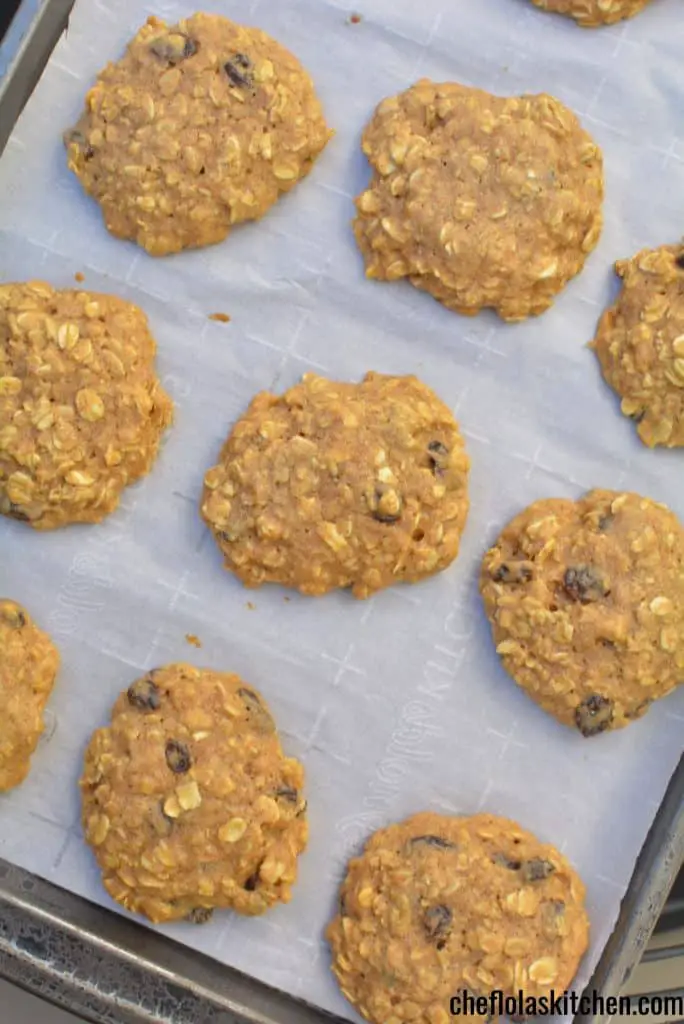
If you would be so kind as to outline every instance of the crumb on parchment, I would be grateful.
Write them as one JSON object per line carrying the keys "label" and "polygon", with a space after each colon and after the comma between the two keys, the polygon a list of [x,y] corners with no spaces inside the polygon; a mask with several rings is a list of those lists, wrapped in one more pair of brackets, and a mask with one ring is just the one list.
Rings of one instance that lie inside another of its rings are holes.
{"label": "crumb on parchment", "polygon": [[230,322],[231,318],[228,314],[221,312],[217,312],[215,313],[209,314],[209,319],[213,321],[224,323]]}
{"label": "crumb on parchment", "polygon": [[201,648],[202,646],[200,639],[197,635],[188,633],[185,637],[186,642],[196,648]]}

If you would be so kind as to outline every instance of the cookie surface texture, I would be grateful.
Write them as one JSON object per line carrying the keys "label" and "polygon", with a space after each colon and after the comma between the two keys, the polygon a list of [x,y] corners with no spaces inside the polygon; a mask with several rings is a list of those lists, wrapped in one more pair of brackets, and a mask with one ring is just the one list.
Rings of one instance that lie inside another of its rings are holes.
{"label": "cookie surface texture", "polygon": [[531,0],[534,4],[544,10],[568,16],[575,19],[581,27],[597,27],[613,24],[623,19],[630,18],[644,9],[652,0]]}
{"label": "cookie surface texture", "polygon": [[503,98],[455,83],[438,84],[425,80],[380,104],[364,132],[362,147],[375,173],[368,189],[357,198],[356,238],[370,278],[390,281],[405,277],[456,312],[473,315],[490,306],[504,319],[514,321],[542,313],[582,266],[599,239],[602,223],[603,173],[601,152],[572,112],[552,96],[544,95]]}
{"label": "cookie surface texture", "polygon": [[646,712],[652,701],[669,693],[684,679],[684,528],[668,508],[635,494],[594,489],[578,501],[550,499],[535,502],[510,522],[483,560],[481,590],[497,649],[507,671],[536,702],[554,717],[588,737],[626,725]]}
{"label": "cookie surface texture", "polygon": [[87,749],[81,786],[83,828],[101,869],[103,882],[110,895],[125,907],[158,923],[185,918],[202,924],[215,908],[229,908],[247,915],[259,915],[278,902],[289,902],[298,857],[307,844],[306,804],[302,796],[303,770],[298,761],[283,755],[273,719],[261,695],[234,675],[175,664],[150,672],[122,693],[114,706],[110,725],[95,732]]}
{"label": "cookie surface texture", "polygon": [[338,383],[307,373],[301,382],[279,397],[264,392],[257,395],[226,441],[218,464],[207,471],[201,510],[223,554],[226,567],[250,587],[273,581],[313,596],[338,588],[350,587],[359,599],[398,581],[415,581],[444,569],[456,557],[468,509],[467,482],[469,463],[457,425],[449,409],[429,388],[414,377],[393,377],[369,373],[360,384]]}
{"label": "cookie surface texture", "polygon": [[116,237],[134,240],[154,256],[221,242],[236,223],[258,219],[308,172],[330,137],[311,79],[295,57],[263,31],[238,25],[221,16],[198,13],[171,26],[153,16],[138,32],[120,61],[108,64],[87,96],[85,111],[77,125],[65,135],[69,166],[87,192],[99,202],[107,228]]}
{"label": "cookie surface texture", "polygon": [[602,315],[593,344],[605,380],[621,399],[621,412],[635,420],[638,435],[647,446],[684,447],[684,246],[666,246],[653,250],[644,250],[631,259],[617,262],[616,270],[622,281],[622,290],[615,304]]}
{"label": "cookie surface texture", "polygon": [[138,307],[114,296],[71,290],[56,290],[41,281],[24,284],[0,285],[0,512],[44,530],[75,522],[99,522],[117,507],[123,488],[148,473],[156,457],[162,433],[172,418],[172,403],[159,384],[154,367],[155,345],[144,314]]}
{"label": "cookie surface texture", "polygon": [[340,911],[326,932],[332,952],[332,968],[346,997],[366,1019],[376,1024],[413,1022],[448,1023],[450,998],[464,989],[477,997],[499,989],[506,995],[543,996],[553,988],[560,993],[570,984],[588,941],[588,921],[584,906],[584,885],[565,858],[550,845],[543,844],[513,822],[487,814],[458,818],[425,812],[373,833],[360,857],[351,860],[340,892]]}
{"label": "cookie surface texture", "polygon": [[59,654],[48,635],[36,626],[26,610],[13,601],[0,597],[0,792],[8,790],[21,783],[28,773],[32,754],[44,729],[43,711],[52,689],[59,666]]}

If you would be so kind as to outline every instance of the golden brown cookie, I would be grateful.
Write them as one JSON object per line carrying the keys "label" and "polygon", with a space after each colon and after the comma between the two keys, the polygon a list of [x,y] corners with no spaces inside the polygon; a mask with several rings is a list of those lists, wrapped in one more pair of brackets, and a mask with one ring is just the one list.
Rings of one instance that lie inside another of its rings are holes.
{"label": "golden brown cookie", "polygon": [[459,429],[450,411],[429,388],[414,377],[390,377],[369,372],[360,384],[333,382],[310,373],[280,398],[265,391],[257,395],[226,441],[218,464],[206,472],[201,511],[223,554],[226,566],[250,587],[273,581],[314,596],[350,586],[355,597],[363,598],[398,581],[416,581],[444,569],[456,558],[468,508],[467,483],[469,464]]}
{"label": "golden brown cookie", "polygon": [[640,438],[649,447],[660,445],[668,447],[684,446],[684,244],[642,251],[631,259],[616,262],[616,271],[622,279],[622,290],[615,304],[603,314],[593,343],[605,380],[620,397],[622,412],[635,420]]}
{"label": "golden brown cookie", "polygon": [[156,377],[154,366],[155,346],[144,313],[132,304],[114,296],[74,290],[57,290],[42,282],[0,285],[0,513],[28,522],[37,529],[50,529],[74,522],[99,522],[118,506],[122,489],[148,472],[157,456],[161,435],[172,419],[172,404]]}
{"label": "golden brown cookie", "polygon": [[645,713],[652,701],[667,694],[684,680],[684,527],[667,507],[635,494],[594,489],[578,501],[551,499],[534,502],[508,524],[484,559],[480,586],[498,652],[508,673],[537,703],[561,722],[588,736],[624,726]]}
{"label": "golden brown cookie", "polygon": [[543,843],[511,821],[486,814],[460,818],[424,812],[374,833],[360,856],[350,861],[340,896],[340,910],[326,932],[333,956],[332,968],[346,997],[366,1019],[377,1024],[449,1024],[450,999],[464,989],[474,996],[486,996],[499,989],[506,996],[542,997],[553,989],[559,994],[569,986],[588,943],[588,919],[584,907],[584,886],[566,859],[553,847]]}
{"label": "golden brown cookie", "polygon": [[0,598],[0,792],[8,790],[22,782],[28,773],[32,754],[44,729],[43,711],[53,686],[59,666],[59,654],[48,635],[36,626],[25,609],[11,600]]}
{"label": "golden brown cookie", "polygon": [[76,127],[65,135],[69,167],[101,207],[107,229],[118,238],[131,239],[156,256],[221,242],[236,223],[257,219],[309,172],[330,137],[311,79],[295,57],[263,31],[240,26],[219,15],[198,13],[171,26],[152,16],[138,32],[121,60],[107,65],[86,97],[86,109]]}
{"label": "golden brown cookie", "polygon": [[457,312],[473,315],[490,306],[505,320],[515,321],[544,312],[569,280],[580,271],[589,252],[596,246],[602,226],[603,173],[601,152],[567,107],[549,95],[502,98],[455,83],[437,84],[424,79],[406,91],[381,103],[364,132],[363,149],[375,172],[369,188],[357,198],[356,238],[365,259],[367,277],[390,281],[405,277]]}
{"label": "golden brown cookie", "polygon": [[531,0],[534,4],[544,10],[568,16],[574,19],[581,27],[596,27],[613,24],[621,20],[632,17],[645,8],[652,0]]}
{"label": "golden brown cookie", "polygon": [[150,672],[121,694],[113,708],[111,725],[95,732],[87,749],[81,786],[83,829],[99,863],[105,888],[117,902],[157,923],[186,918],[202,924],[216,908],[229,908],[246,915],[259,915],[278,902],[289,902],[298,859],[307,842],[306,803],[302,797],[303,769],[299,762],[283,755],[273,719],[263,698],[237,676],[176,663]]}

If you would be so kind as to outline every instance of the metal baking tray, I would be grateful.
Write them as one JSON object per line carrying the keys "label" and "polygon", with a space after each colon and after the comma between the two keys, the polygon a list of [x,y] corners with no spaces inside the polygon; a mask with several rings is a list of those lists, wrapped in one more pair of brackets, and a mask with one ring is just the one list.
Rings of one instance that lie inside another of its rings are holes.
{"label": "metal baking tray", "polygon": [[[0,860],[0,976],[96,1024],[333,1024],[343,1020],[312,1007],[148,929]],[[617,996],[642,955],[684,859],[684,762],[681,758],[640,855],[621,908],[619,919],[586,992]],[[0,45],[0,154],[61,33],[66,30],[74,0],[1,0],[4,16],[15,4],[18,8]],[[599,1024],[609,1018],[593,1014],[577,1016],[575,1024]]]}

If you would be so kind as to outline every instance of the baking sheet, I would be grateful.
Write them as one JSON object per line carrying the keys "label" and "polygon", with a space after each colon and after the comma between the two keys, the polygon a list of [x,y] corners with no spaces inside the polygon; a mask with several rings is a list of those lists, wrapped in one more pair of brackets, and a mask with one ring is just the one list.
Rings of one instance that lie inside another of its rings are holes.
{"label": "baking sheet", "polygon": [[[249,921],[223,912],[201,929],[184,923],[163,930],[183,942],[331,1011],[354,1018],[331,977],[322,936],[345,862],[371,830],[422,808],[465,814],[484,809],[513,817],[562,849],[587,880],[593,942],[575,981],[581,990],[611,932],[633,865],[683,747],[684,690],[669,697],[627,730],[589,742],[554,723],[519,691],[500,668],[476,594],[479,559],[502,525],[525,504],[548,495],[576,496],[592,486],[635,489],[667,503],[684,518],[683,453],[646,451],[601,382],[593,356],[585,347],[601,309],[616,290],[610,263],[645,246],[674,241],[684,228],[684,116],[682,112],[684,27],[676,0],[658,0],[634,21],[592,33],[534,10],[525,0],[359,0],[357,25],[343,0],[203,0],[202,7],[263,28],[293,50],[312,72],[336,135],[311,176],[258,224],[240,228],[221,246],[158,261],[106,234],[99,213],[66,169],[60,134],[77,119],[86,87],[150,12],[174,20],[194,9],[186,0],[78,0],[71,21],[0,162],[0,280],[40,277],[65,287],[82,271],[86,288],[120,293],[145,308],[159,343],[159,374],[176,402],[177,420],[151,476],[127,492],[120,510],[103,524],[40,535],[6,519],[0,522],[0,591],[25,603],[60,646],[64,664],[49,708],[49,724],[26,784],[0,800],[0,856],[110,908],[78,826],[77,777],[90,730],[105,722],[114,698],[141,670],[178,659],[238,672],[268,695],[287,748],[307,766],[311,837],[291,904]],[[213,463],[229,427],[258,389],[282,390],[312,368],[332,377],[359,379],[367,369],[420,375],[456,411],[472,458],[471,511],[460,557],[450,571],[420,585],[396,588],[361,603],[342,593],[309,600],[274,587],[250,592],[221,570],[219,555],[196,513],[203,472]],[[550,91],[574,108],[605,151],[607,188],[605,232],[583,273],[541,319],[509,327],[487,313],[468,321],[407,286],[366,283],[350,230],[351,200],[369,176],[357,142],[376,102],[422,76],[457,80],[503,93]],[[231,315],[229,325],[208,320],[215,311]],[[186,633],[200,637],[202,649],[187,645]]]}

